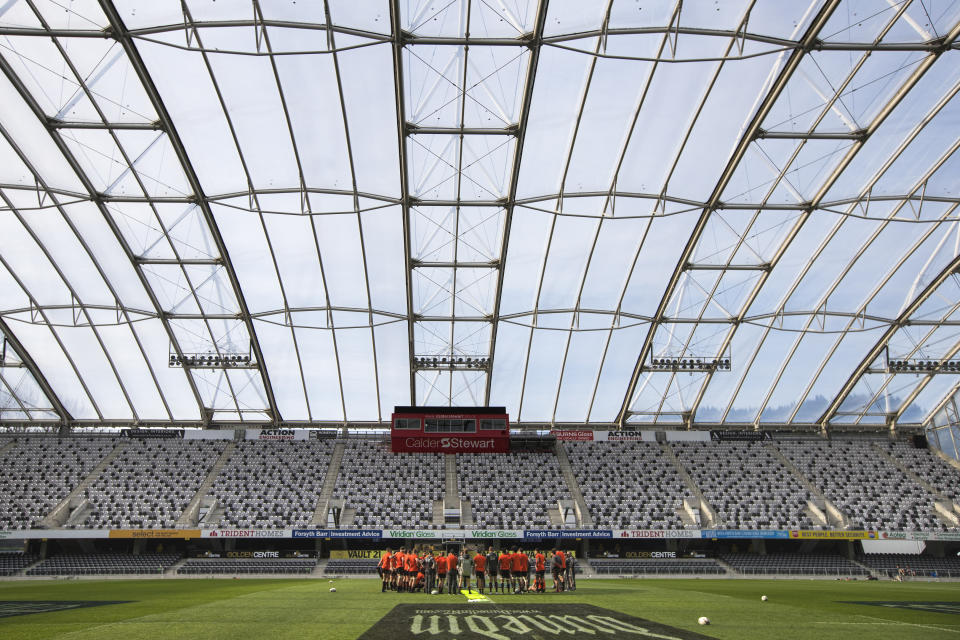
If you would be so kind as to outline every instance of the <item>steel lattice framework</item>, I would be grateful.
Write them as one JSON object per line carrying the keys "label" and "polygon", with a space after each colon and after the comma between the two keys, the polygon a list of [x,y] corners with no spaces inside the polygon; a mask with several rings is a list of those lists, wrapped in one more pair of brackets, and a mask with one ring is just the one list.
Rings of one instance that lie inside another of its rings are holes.
{"label": "steel lattice framework", "polygon": [[924,425],[960,391],[960,371],[889,369],[888,359],[945,362],[960,353],[960,0],[678,0],[644,3],[621,0],[256,0],[143,3],[132,0],[12,0],[0,5],[0,419],[10,425],[382,424],[395,404],[505,405],[520,426],[578,424],[704,428],[718,425],[828,429]]}

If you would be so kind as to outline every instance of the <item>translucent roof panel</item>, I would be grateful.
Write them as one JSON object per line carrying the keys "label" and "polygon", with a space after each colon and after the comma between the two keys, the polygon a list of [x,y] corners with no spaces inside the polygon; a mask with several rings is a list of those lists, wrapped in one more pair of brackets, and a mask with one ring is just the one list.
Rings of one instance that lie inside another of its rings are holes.
{"label": "translucent roof panel", "polygon": [[0,365],[0,421],[78,424],[329,424],[384,422],[396,404],[506,405],[516,424],[791,425],[796,427],[917,425],[934,415],[957,389],[960,228],[960,3],[841,0],[695,2],[402,0],[255,3],[13,0],[0,7],[0,326],[7,347]]}

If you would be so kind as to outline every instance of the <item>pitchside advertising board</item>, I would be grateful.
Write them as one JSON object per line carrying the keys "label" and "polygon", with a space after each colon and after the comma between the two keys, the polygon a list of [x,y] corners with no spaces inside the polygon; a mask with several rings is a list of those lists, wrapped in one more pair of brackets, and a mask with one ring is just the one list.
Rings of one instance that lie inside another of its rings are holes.
{"label": "pitchside advertising board", "polygon": [[311,430],[305,429],[278,429],[246,429],[245,436],[247,440],[300,441],[309,439]]}
{"label": "pitchside advertising board", "polygon": [[545,540],[568,539],[613,539],[613,530],[587,529],[549,530],[536,529],[534,530],[525,530],[523,533],[525,540]]}
{"label": "pitchside advertising board", "polygon": [[658,442],[657,436],[660,432],[662,439],[668,442],[705,442],[711,440],[711,432],[703,431],[663,431],[659,432],[652,430],[627,430],[613,431],[574,429],[554,429],[550,432],[557,440],[566,441],[589,442]]}
{"label": "pitchside advertising board", "polygon": [[640,540],[647,539],[701,539],[701,531],[692,529],[676,530],[621,530],[613,530],[613,537],[619,539],[636,539]]}
{"label": "pitchside advertising board", "polygon": [[785,539],[789,537],[787,531],[783,530],[736,530],[712,529],[701,531],[701,537],[705,539],[728,539],[732,538],[749,539]]}
{"label": "pitchside advertising board", "polygon": [[824,530],[791,530],[788,537],[792,539],[815,540],[875,540],[880,538],[880,532],[873,530],[840,530],[836,531]]}
{"label": "pitchside advertising board", "polygon": [[405,529],[398,529],[394,530],[382,530],[383,539],[413,540],[422,539],[453,539],[476,540],[514,539],[523,539],[525,531],[521,530],[496,530],[492,529],[476,530],[447,529],[439,530]]}

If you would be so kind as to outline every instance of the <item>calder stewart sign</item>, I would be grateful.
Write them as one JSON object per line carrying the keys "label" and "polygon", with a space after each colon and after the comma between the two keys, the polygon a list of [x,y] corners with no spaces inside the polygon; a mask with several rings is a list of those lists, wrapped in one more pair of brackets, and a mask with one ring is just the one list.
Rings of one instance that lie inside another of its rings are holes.
{"label": "calder stewart sign", "polygon": [[418,434],[404,437],[393,435],[392,446],[394,452],[425,452],[448,453],[504,453],[509,451],[509,438],[499,436],[495,437],[471,434],[443,435]]}

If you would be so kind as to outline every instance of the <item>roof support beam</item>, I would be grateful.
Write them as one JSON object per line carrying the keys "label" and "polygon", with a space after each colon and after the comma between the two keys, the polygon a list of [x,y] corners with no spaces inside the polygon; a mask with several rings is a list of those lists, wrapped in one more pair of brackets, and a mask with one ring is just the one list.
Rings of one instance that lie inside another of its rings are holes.
{"label": "roof support beam", "polygon": [[46,121],[49,127],[55,129],[74,129],[97,130],[162,130],[162,125],[158,122],[147,123],[119,122],[115,123],[101,122],[74,122],[66,121],[55,118],[47,118]]}
{"label": "roof support beam", "polygon": [[504,128],[453,127],[429,127],[421,126],[410,123],[406,123],[406,135],[482,135],[505,136],[516,136],[518,132],[516,127]]}
{"label": "roof support beam", "polygon": [[29,353],[13,332],[9,328],[6,322],[0,317],[0,331],[6,339],[7,344],[13,349],[17,356],[33,377],[44,393],[59,417],[62,425],[69,425],[73,418],[51,386]]}
{"label": "roof support beam", "polygon": [[500,264],[500,260],[495,260],[488,262],[473,262],[447,261],[431,262],[411,259],[411,268],[480,268],[493,269],[498,268]]}
{"label": "roof support beam", "polygon": [[171,118],[148,71],[133,42],[133,37],[126,27],[112,2],[108,0],[99,0],[100,5],[110,23],[110,32],[122,45],[128,58],[152,104],[165,131],[194,194],[198,199],[198,205],[210,230],[212,240],[224,262],[224,267],[237,301],[243,321],[247,329],[264,388],[272,423],[276,425],[281,419],[276,400],[257,335],[241,288],[235,271],[229,258],[229,254],[196,173],[187,155],[183,144],[174,126]]}
{"label": "roof support beam", "polygon": [[801,41],[801,46],[794,50],[775,81],[767,93],[729,160],[689,238],[671,278],[664,292],[653,321],[648,329],[616,421],[622,427],[625,421],[641,375],[643,365],[652,346],[653,338],[666,313],[669,302],[683,275],[684,267],[689,261],[713,211],[726,187],[765,119],[798,67],[805,53],[816,44],[818,35],[840,3],[840,0],[828,0],[811,22]]}
{"label": "roof support beam", "polygon": [[[127,30],[133,38],[196,29],[242,27],[272,27],[303,30],[330,31],[381,42],[399,41],[401,45],[411,44],[506,46],[529,45],[535,38],[529,35],[512,38],[448,37],[422,36],[398,30],[392,32],[400,37],[353,28],[319,23],[265,19],[258,17],[253,19],[194,21],[153,26]],[[782,49],[798,48],[804,44],[800,41],[737,30],[701,28],[667,24],[645,27],[606,28],[551,35],[541,39],[544,44],[558,44],[572,41],[620,35],[645,35],[670,34],[725,38],[735,37],[741,40],[769,44]],[[933,51],[941,44],[935,41],[864,43],[866,42],[816,41],[812,48],[827,51]],[[44,29],[3,25],[0,29],[0,36],[37,36],[74,38],[117,39],[112,29],[74,29],[68,28]]]}
{"label": "roof support beam", "polygon": [[401,26],[401,14],[399,0],[390,0],[390,13],[393,61],[394,67],[395,96],[397,115],[397,138],[400,176],[404,259],[405,259],[405,284],[407,319],[410,400],[412,404],[417,404],[416,387],[416,372],[414,364],[415,347],[414,342],[414,317],[412,276],[413,264],[411,235],[412,231],[411,208],[414,204],[409,194],[408,173],[408,163],[405,132],[407,128],[403,63],[404,33]]}
{"label": "roof support beam", "polygon": [[890,325],[869,351],[818,419],[818,423],[825,428],[854,387],[873,362],[881,353],[897,330],[908,324],[908,320],[948,277],[957,272],[960,267],[960,256],[957,256],[937,275],[903,311],[894,323]]}
{"label": "roof support beam", "polygon": [[[152,305],[159,311],[160,307],[144,275],[134,262],[132,252],[99,197],[91,181],[58,131],[50,127],[43,110],[5,58],[0,57],[0,69],[15,88],[27,107],[34,115],[50,136],[52,142],[62,155],[65,162],[73,170],[87,194],[84,198],[93,201],[136,271]],[[80,245],[94,264],[108,289],[115,298],[119,300],[114,286],[107,277],[84,239],[62,208],[62,204],[53,200],[49,206],[58,211]],[[137,416],[137,410],[114,361],[114,357],[107,349],[99,333],[94,330],[97,341],[120,389],[134,416]],[[90,390],[87,383],[61,339],[53,332],[56,341],[66,357],[99,418],[104,418]],[[50,193],[43,178],[25,155],[17,149],[15,143],[8,141],[34,176],[38,191]],[[63,282],[67,284],[67,278],[60,270],[47,248],[38,238],[34,239],[54,267]],[[158,385],[153,369],[138,336],[136,342],[154,383]],[[200,409],[200,396],[193,380],[188,381]],[[165,322],[164,327],[172,343],[176,345],[175,336]],[[67,59],[67,65],[76,78],[82,83],[72,63]],[[95,326],[81,305],[80,310],[87,318],[89,326]],[[162,402],[168,410],[168,402],[158,387]],[[118,308],[118,312],[129,322],[125,309]],[[54,42],[61,54],[65,56],[59,42]],[[74,299],[79,299],[72,287],[68,285]],[[21,216],[14,208],[15,216]],[[84,92],[89,90],[83,86]]]}
{"label": "roof support beam", "polygon": [[513,215],[516,204],[516,197],[523,149],[531,107],[532,98],[537,72],[544,31],[549,0],[538,0],[534,30],[529,39],[530,53],[527,66],[525,83],[522,94],[521,109],[517,129],[517,136],[508,194],[505,205],[504,228],[500,251],[500,264],[495,293],[490,342],[490,361],[484,394],[484,405],[489,405],[496,354],[496,344],[506,261]]}
{"label": "roof support beam", "polygon": [[205,259],[187,259],[165,258],[148,258],[138,257],[134,260],[139,264],[144,265],[196,265],[219,266],[224,264],[223,258]]}
{"label": "roof support beam", "polygon": [[952,401],[955,401],[955,397],[960,387],[960,380],[958,380],[940,402],[923,418],[922,423],[925,426],[929,424],[934,418],[946,405]]}
{"label": "roof support beam", "polygon": [[[909,92],[920,80],[946,48],[940,47],[927,56],[915,67],[910,76],[884,105],[863,131],[865,135],[851,144],[841,160],[833,169],[807,204],[809,210],[804,212],[788,238],[782,245],[771,262],[775,265],[787,249],[801,226],[806,223],[811,211],[821,207],[823,199],[863,147],[867,140],[876,132]],[[784,373],[786,365],[800,343],[796,341],[793,350],[774,377],[758,412],[758,419],[772,396]],[[902,144],[899,151],[895,152],[862,192],[860,197],[869,199],[869,193],[876,181],[896,159],[913,136],[909,136]],[[831,103],[838,97],[869,57],[869,53],[864,53],[845,82],[840,85]],[[909,4],[903,4],[876,38],[881,40],[908,8]],[[749,309],[765,282],[765,274],[744,303],[744,310]],[[932,111],[921,122],[914,131],[918,133],[949,98],[945,96]],[[954,42],[958,34],[959,24],[949,34],[939,41],[944,45]],[[736,392],[731,398],[724,416],[728,415],[735,398],[746,379],[745,373],[740,379]],[[705,394],[706,384],[701,386],[697,399],[692,406],[692,412],[696,412]],[[750,364],[756,358],[770,328],[768,327],[749,360]],[[791,418],[796,414],[813,385],[812,383],[806,388]],[[822,304],[825,305],[830,294],[839,283],[838,279],[825,293]],[[783,299],[787,300],[799,284],[797,279]],[[722,348],[726,348],[732,340],[733,334],[729,333],[722,344]],[[813,316],[808,321],[804,331],[812,324]],[[839,343],[837,341],[830,353],[831,357]],[[894,275],[891,271],[881,285]],[[952,89],[947,96],[953,96],[957,89]],[[866,251],[866,247],[861,247],[859,255]],[[815,375],[819,376],[825,361]],[[808,263],[807,269],[811,268],[812,263]],[[900,210],[902,204],[896,208]]]}
{"label": "roof support beam", "polygon": [[687,263],[684,267],[685,270],[690,271],[702,270],[703,271],[769,271],[772,267],[770,263],[756,264],[731,264]]}
{"label": "roof support beam", "polygon": [[865,130],[859,130],[851,132],[808,132],[770,131],[759,129],[754,137],[757,139],[787,139],[820,140],[861,140],[865,138],[866,134]]}

